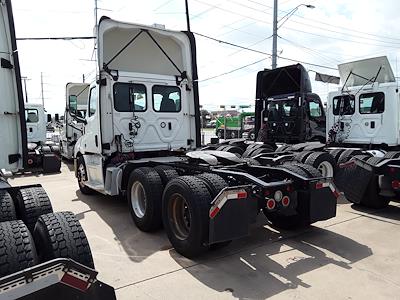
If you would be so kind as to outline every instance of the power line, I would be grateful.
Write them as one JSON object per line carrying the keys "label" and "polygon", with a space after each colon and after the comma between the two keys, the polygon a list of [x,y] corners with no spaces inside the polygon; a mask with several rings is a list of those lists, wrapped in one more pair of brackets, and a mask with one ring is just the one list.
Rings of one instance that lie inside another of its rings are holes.
{"label": "power line", "polygon": [[227,75],[245,68],[256,64],[261,62],[267,59],[268,58],[265,58],[258,60],[249,64],[247,64],[238,68],[222,73],[211,77],[205,78],[207,79],[198,80],[198,82],[204,82],[213,79],[223,76]]}
{"label": "power line", "polygon": [[16,38],[16,40],[24,41],[31,40],[85,40],[94,39],[97,37],[87,36],[83,36],[79,37],[30,37]]}
{"label": "power line", "polygon": [[[336,28],[340,28],[349,31],[360,33],[362,34],[376,37],[400,41],[400,38],[395,38],[387,36],[374,34],[362,31],[357,30],[342,26],[338,25],[333,25],[322,21],[316,20],[299,15],[294,15],[294,17],[301,18],[315,23],[319,23],[328,26]],[[248,0],[246,1],[251,2],[259,5],[265,7],[272,9],[272,7],[256,1],[252,0]],[[287,11],[279,10],[281,12],[285,12]],[[307,25],[310,26],[314,26],[312,25]]]}
{"label": "power line", "polygon": [[[386,45],[374,44],[361,41],[356,41],[345,39],[339,37],[335,37],[313,33],[285,26],[284,29],[286,29],[300,32],[308,34],[322,37],[327,38],[339,40],[347,42],[370,45],[374,46],[390,48],[399,48],[400,46],[398,47]],[[206,2],[199,0],[195,0],[195,1],[215,8],[232,14],[248,18],[257,21],[261,23],[268,24],[270,25],[271,23],[260,19],[254,18],[254,17],[235,12]],[[315,28],[315,26],[314,26],[299,22],[296,23],[304,24],[303,25]],[[387,41],[382,41],[374,40],[383,43],[394,44],[396,43],[385,42]],[[319,29],[326,31],[333,31],[331,30],[319,27]],[[259,11],[262,13],[270,15],[271,14],[265,13],[267,12]],[[339,34],[345,34],[350,35],[352,34],[345,33],[341,33]],[[358,36],[354,36],[362,39],[363,37]],[[368,38],[363,38],[366,39],[370,39]]]}
{"label": "power line", "polygon": [[[235,47],[257,53],[270,56],[270,57],[273,56],[269,53],[239,45],[229,42],[221,40],[202,34],[196,32],[192,32],[195,34],[214,41],[220,43],[226,44]],[[337,68],[335,68],[318,64],[293,59],[277,55],[279,56],[277,57],[285,60],[304,64],[322,68],[329,69],[337,71]]]}

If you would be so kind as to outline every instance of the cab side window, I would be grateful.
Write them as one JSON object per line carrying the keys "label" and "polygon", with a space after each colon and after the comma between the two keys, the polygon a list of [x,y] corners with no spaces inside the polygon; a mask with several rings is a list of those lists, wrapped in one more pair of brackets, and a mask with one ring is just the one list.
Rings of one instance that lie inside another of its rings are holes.
{"label": "cab side window", "polygon": [[359,106],[360,114],[379,114],[384,112],[384,93],[380,92],[376,92],[378,93],[369,93],[360,95],[359,100]]}
{"label": "cab side window", "polygon": [[312,118],[319,118],[323,116],[323,110],[320,104],[320,103],[310,100],[308,103],[309,116]]}
{"label": "cab side window", "polygon": [[27,123],[38,123],[39,121],[39,117],[38,110],[36,109],[25,109],[26,124]]}
{"label": "cab side window", "polygon": [[96,87],[92,87],[90,91],[89,102],[89,107],[88,116],[90,117],[95,114],[95,113],[97,109],[97,91]]}
{"label": "cab side window", "polygon": [[153,107],[154,111],[159,112],[180,112],[181,108],[181,92],[179,87],[173,86],[166,86],[156,85],[152,87],[153,99]]}
{"label": "cab side window", "polygon": [[340,95],[342,96],[337,96],[333,98],[333,114],[336,115],[353,115],[355,111],[355,99],[354,95]]}

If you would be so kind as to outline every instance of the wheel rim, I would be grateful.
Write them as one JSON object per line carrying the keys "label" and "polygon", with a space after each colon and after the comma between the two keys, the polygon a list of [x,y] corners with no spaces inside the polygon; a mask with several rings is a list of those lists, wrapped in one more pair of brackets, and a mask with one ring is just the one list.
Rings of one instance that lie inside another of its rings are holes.
{"label": "wheel rim", "polygon": [[78,183],[82,188],[84,185],[84,178],[86,178],[86,171],[85,166],[81,163],[80,162],[78,169],[78,174],[77,172],[78,178]]}
{"label": "wheel rim", "polygon": [[169,203],[169,211],[171,228],[174,234],[178,239],[183,240],[187,239],[190,233],[191,219],[190,211],[186,200],[179,194],[173,194]]}
{"label": "wheel rim", "polygon": [[324,161],[320,163],[317,169],[321,172],[322,176],[327,177],[333,177],[334,173],[334,171],[333,167],[331,163],[327,161]]}
{"label": "wheel rim", "polygon": [[133,183],[131,190],[131,205],[135,214],[138,218],[143,218],[145,214],[147,201],[146,200],[146,194],[143,185],[139,182],[137,181]]}

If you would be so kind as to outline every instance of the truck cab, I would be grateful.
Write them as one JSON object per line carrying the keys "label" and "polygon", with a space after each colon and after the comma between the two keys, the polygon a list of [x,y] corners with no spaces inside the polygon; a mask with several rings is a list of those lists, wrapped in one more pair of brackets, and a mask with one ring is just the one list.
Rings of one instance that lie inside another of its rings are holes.
{"label": "truck cab", "polygon": [[325,113],[323,105],[319,96],[312,92],[309,76],[302,64],[298,64],[270,70],[260,71],[257,76],[256,99],[255,133],[258,135],[260,129],[265,129],[267,133],[263,138],[262,142],[277,143],[275,142],[294,143],[310,141],[316,141],[325,142]]}
{"label": "truck cab", "polygon": [[342,64],[338,66],[341,79],[343,86],[336,91],[331,92],[328,96],[327,117],[327,138],[331,144],[342,144],[353,145],[357,147],[380,148],[389,148],[398,146],[400,142],[399,127],[400,114],[398,85],[395,79],[393,72],[387,57],[378,57]]}
{"label": "truck cab", "polygon": [[25,103],[25,116],[27,129],[28,143],[34,143],[40,145],[46,145],[46,133],[47,117],[43,105],[39,104]]}
{"label": "truck cab", "polygon": [[[88,107],[88,102],[89,90],[90,84],[86,83],[68,83],[66,86],[66,109],[65,111],[61,129],[60,152],[62,156],[68,159],[72,159],[74,154],[74,147],[77,141],[82,135],[83,131],[84,123],[77,118],[85,119]],[[69,102],[71,102],[73,107],[70,110]]]}
{"label": "truck cab", "polygon": [[[169,156],[174,153],[180,153],[200,146],[200,120],[198,98],[197,73],[195,58],[195,48],[193,35],[186,32],[171,31],[149,26],[119,22],[103,17],[98,25],[98,79],[89,86],[87,112],[85,118],[74,116],[77,120],[84,123],[84,133],[78,140],[75,146],[75,156],[85,163],[87,180],[86,185],[92,189],[105,192],[105,184],[108,174],[104,169],[111,160],[123,161],[158,156]],[[68,104],[70,111],[77,111],[77,102],[71,97]]]}

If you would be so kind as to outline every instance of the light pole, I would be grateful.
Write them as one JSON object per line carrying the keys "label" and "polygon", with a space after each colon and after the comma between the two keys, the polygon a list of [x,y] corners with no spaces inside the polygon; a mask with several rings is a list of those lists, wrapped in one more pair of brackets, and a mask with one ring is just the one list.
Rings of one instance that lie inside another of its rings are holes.
{"label": "light pole", "polygon": [[[300,4],[294,8],[293,9],[278,20],[277,18],[278,12],[278,0],[274,0],[273,22],[273,36],[272,34],[273,39],[272,48],[272,69],[275,69],[277,66],[277,41],[278,33],[277,35],[278,30],[295,12],[302,6],[304,6],[311,9],[315,8],[315,6],[308,4]],[[283,21],[278,27],[278,23],[283,20]]]}

